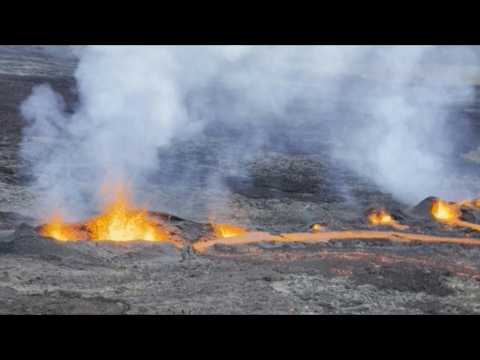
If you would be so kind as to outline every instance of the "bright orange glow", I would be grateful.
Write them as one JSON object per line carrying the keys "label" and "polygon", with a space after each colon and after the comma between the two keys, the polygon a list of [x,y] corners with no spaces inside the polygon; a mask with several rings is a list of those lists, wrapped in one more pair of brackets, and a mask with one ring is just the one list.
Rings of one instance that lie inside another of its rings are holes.
{"label": "bright orange glow", "polygon": [[461,220],[460,217],[461,214],[460,209],[463,206],[477,206],[473,204],[479,199],[468,201],[463,201],[456,203],[449,203],[444,201],[440,199],[433,199],[432,204],[431,213],[434,219],[438,221],[446,224],[452,226],[464,227],[469,228],[476,231],[480,231],[480,225]]}
{"label": "bright orange glow", "polygon": [[381,225],[390,224],[394,221],[391,215],[384,210],[385,209],[377,209],[379,210],[374,210],[369,213],[368,216],[368,220],[370,224],[375,225]]}
{"label": "bright orange glow", "polygon": [[168,235],[165,231],[161,230],[158,223],[149,217],[146,210],[135,208],[130,202],[126,191],[122,186],[118,186],[114,191],[114,196],[112,201],[107,204],[99,215],[93,217],[86,221],[85,225],[92,240],[102,240],[123,241],[140,240],[151,241],[168,240]]}
{"label": "bright orange glow", "polygon": [[373,225],[388,225],[398,229],[404,229],[408,227],[404,225],[401,225],[395,220],[393,218],[385,209],[374,209],[369,212],[367,218],[369,223]]}
{"label": "bright orange glow", "polygon": [[66,241],[76,239],[83,239],[85,236],[75,225],[66,223],[61,215],[57,212],[52,215],[47,223],[41,226],[39,230],[40,234],[44,236],[53,238],[62,241]]}
{"label": "bright orange glow", "polygon": [[261,232],[248,232],[243,235],[226,239],[217,238],[198,241],[193,244],[193,248],[197,251],[202,252],[216,244],[235,245],[243,245],[257,243],[262,241],[291,242],[316,243],[327,243],[333,240],[369,240],[373,239],[380,240],[387,240],[397,242],[414,242],[437,243],[446,243],[468,245],[480,246],[480,240],[457,237],[447,237],[392,231],[376,231],[354,230],[347,230],[343,231],[326,231],[315,233],[290,233],[277,235]]}
{"label": "bright orange glow", "polygon": [[457,221],[460,214],[459,212],[458,205],[444,201],[440,199],[435,199],[432,201],[431,214],[435,220],[442,222],[449,223],[454,223]]}
{"label": "bright orange glow", "polygon": [[127,192],[123,186],[119,185],[114,188],[112,199],[106,203],[101,213],[88,219],[82,225],[65,223],[60,215],[56,214],[44,225],[39,228],[42,235],[65,241],[86,239],[95,240],[126,241],[140,240],[149,241],[160,241],[169,239],[168,233],[162,229],[157,221],[149,217],[147,210],[134,207],[131,203]]}
{"label": "bright orange glow", "polygon": [[322,225],[318,224],[313,224],[310,226],[310,230],[313,232],[317,232],[325,230],[324,229]]}
{"label": "bright orange glow", "polygon": [[242,235],[246,233],[246,230],[238,226],[227,224],[212,224],[213,230],[216,236],[221,238],[225,238],[234,237]]}

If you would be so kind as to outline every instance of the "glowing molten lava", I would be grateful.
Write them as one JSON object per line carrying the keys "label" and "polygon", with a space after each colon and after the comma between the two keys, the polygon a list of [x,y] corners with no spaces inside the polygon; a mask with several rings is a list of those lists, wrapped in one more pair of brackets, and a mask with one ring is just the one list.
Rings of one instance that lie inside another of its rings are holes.
{"label": "glowing molten lava", "polygon": [[408,227],[404,225],[400,225],[386,210],[382,208],[383,209],[373,209],[368,212],[367,218],[369,223],[373,225],[386,225],[399,229],[404,229],[408,228]]}
{"label": "glowing molten lava", "polygon": [[238,226],[227,224],[212,224],[213,230],[216,236],[220,238],[227,238],[234,237],[242,235],[246,233],[246,230]]}
{"label": "glowing molten lava", "polygon": [[[465,201],[457,203],[452,203],[446,202],[440,199],[434,199],[432,202],[431,213],[432,217],[436,220],[442,223],[452,226],[456,226],[469,228],[473,230],[480,231],[480,225],[461,220],[460,217],[461,213],[459,208],[467,205]],[[475,206],[476,199],[475,201],[471,201],[472,205]]]}
{"label": "glowing molten lava", "polygon": [[322,225],[315,223],[317,224],[312,224],[310,227],[310,231],[315,233],[316,232],[323,231],[324,229]]}
{"label": "glowing molten lava", "polygon": [[449,203],[440,199],[434,199],[432,201],[431,214],[435,220],[442,222],[449,223],[453,223],[457,222],[460,214],[459,210],[457,205]]}
{"label": "glowing molten lava", "polygon": [[80,232],[74,224],[69,224],[64,221],[62,217],[59,213],[54,213],[46,224],[42,225],[39,230],[40,234],[44,236],[53,238],[61,241],[76,240],[83,239],[85,235]]}
{"label": "glowing molten lava", "polygon": [[200,252],[206,251],[210,247],[216,244],[235,245],[243,245],[261,242],[262,241],[271,241],[287,243],[297,242],[310,243],[327,243],[333,240],[359,240],[361,239],[370,240],[374,239],[379,240],[387,240],[397,242],[405,242],[444,243],[468,245],[480,245],[480,241],[476,239],[453,237],[432,236],[428,235],[393,231],[376,231],[354,230],[348,230],[344,231],[325,231],[314,233],[291,233],[276,235],[263,232],[248,232],[243,235],[226,240],[220,238],[198,241],[193,244],[193,249]]}
{"label": "glowing molten lava", "polygon": [[169,236],[167,232],[160,228],[160,224],[149,216],[146,210],[134,207],[130,202],[127,193],[123,187],[117,186],[113,193],[113,197],[111,201],[107,202],[101,213],[88,219],[83,224],[71,224],[65,223],[60,215],[56,214],[44,225],[41,226],[39,231],[42,235],[64,241],[85,239],[96,240],[127,241],[137,240],[152,241],[157,241],[168,240]]}
{"label": "glowing molten lava", "polygon": [[140,240],[151,241],[168,240],[168,235],[165,231],[161,230],[158,223],[149,217],[146,210],[134,208],[130,203],[126,192],[121,187],[116,189],[113,200],[105,206],[101,214],[93,217],[86,221],[85,225],[92,240],[102,240],[123,241]]}

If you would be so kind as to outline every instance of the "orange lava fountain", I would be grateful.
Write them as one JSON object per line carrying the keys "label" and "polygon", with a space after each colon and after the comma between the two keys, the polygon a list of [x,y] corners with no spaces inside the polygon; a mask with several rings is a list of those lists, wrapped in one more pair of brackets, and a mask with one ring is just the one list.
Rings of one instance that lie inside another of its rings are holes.
{"label": "orange lava fountain", "polygon": [[121,186],[115,189],[113,200],[105,206],[103,210],[100,214],[89,219],[85,224],[92,240],[132,241],[133,240],[159,241],[168,239],[168,234],[160,228],[158,223],[149,217],[146,209],[135,208],[130,202],[125,190]]}
{"label": "orange lava fountain", "polygon": [[458,219],[460,215],[459,206],[454,203],[449,203],[443,200],[439,199],[432,200],[431,214],[434,219],[440,222],[443,222],[449,224],[453,224],[460,219]]}
{"label": "orange lava fountain", "polygon": [[456,226],[469,228],[480,232],[480,225],[464,221],[459,218],[461,214],[460,207],[465,206],[465,202],[455,203],[451,202],[447,202],[440,199],[434,199],[432,202],[431,213],[432,217],[436,220],[442,223],[452,226]]}
{"label": "orange lava fountain", "polygon": [[83,224],[73,224],[65,223],[62,218],[58,213],[51,217],[48,222],[40,227],[39,232],[44,236],[51,237],[62,241],[87,239],[92,240],[129,241],[137,240],[152,241],[164,241],[169,240],[169,236],[167,232],[161,228],[159,223],[155,220],[149,217],[147,210],[135,207],[130,201],[128,193],[123,186],[119,185],[113,189],[113,198],[104,207],[100,214],[87,219]]}
{"label": "orange lava fountain", "polygon": [[62,241],[86,239],[86,234],[80,230],[76,224],[72,224],[66,223],[60,213],[56,212],[50,217],[47,223],[43,225],[39,228],[39,232],[42,236],[49,237]]}
{"label": "orange lava fountain", "polygon": [[408,228],[408,226],[399,224],[386,210],[382,208],[383,209],[374,209],[370,211],[369,212],[367,216],[368,222],[373,225],[386,225],[390,226],[399,230],[403,230],[407,228]]}

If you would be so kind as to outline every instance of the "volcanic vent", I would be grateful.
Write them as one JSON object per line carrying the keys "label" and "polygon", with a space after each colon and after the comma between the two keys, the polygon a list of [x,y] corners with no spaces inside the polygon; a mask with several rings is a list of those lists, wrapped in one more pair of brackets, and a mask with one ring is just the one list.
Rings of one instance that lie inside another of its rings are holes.
{"label": "volcanic vent", "polygon": [[128,190],[122,183],[118,182],[113,186],[110,199],[106,201],[100,213],[82,221],[77,223],[69,223],[64,220],[61,214],[57,211],[43,224],[38,229],[39,233],[47,237],[51,237],[57,240],[66,241],[82,240],[109,241],[120,242],[140,240],[153,242],[156,241],[172,241],[171,235],[167,229],[167,225],[157,218],[146,209],[137,207],[133,204]]}

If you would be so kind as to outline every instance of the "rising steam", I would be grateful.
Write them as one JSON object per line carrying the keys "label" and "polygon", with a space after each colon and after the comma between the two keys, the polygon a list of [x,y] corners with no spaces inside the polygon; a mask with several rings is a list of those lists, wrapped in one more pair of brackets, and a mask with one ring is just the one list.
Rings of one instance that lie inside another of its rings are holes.
{"label": "rising steam", "polygon": [[[189,46],[185,47],[157,46],[90,46],[75,49],[79,62],[75,74],[78,98],[72,111],[68,110],[62,97],[46,85],[36,86],[20,108],[28,124],[22,144],[22,156],[31,164],[36,180],[32,186],[35,193],[39,195],[39,209],[59,208],[74,218],[92,211],[92,200],[106,178],[126,178],[134,184],[134,189],[142,188],[149,173],[162,167],[158,160],[158,150],[169,146],[175,139],[192,139],[209,123],[219,121],[249,130],[256,146],[244,146],[241,156],[253,155],[258,149],[257,145],[272,140],[267,137],[270,129],[280,129],[293,121],[288,108],[297,103],[308,103],[310,109],[319,114],[309,126],[320,134],[328,133],[331,139],[331,154],[342,164],[370,178],[384,189],[405,202],[412,202],[433,194],[445,197],[465,196],[455,184],[449,163],[443,160],[453,152],[453,145],[449,135],[453,127],[448,121],[453,105],[472,101],[472,88],[464,85],[461,70],[437,71],[429,65],[448,54],[451,61],[473,59],[473,55],[468,48],[441,49],[441,58],[436,47],[401,47],[323,46],[290,47],[282,46]],[[210,97],[218,98],[217,93],[222,94],[229,114],[219,119]]]}

